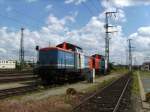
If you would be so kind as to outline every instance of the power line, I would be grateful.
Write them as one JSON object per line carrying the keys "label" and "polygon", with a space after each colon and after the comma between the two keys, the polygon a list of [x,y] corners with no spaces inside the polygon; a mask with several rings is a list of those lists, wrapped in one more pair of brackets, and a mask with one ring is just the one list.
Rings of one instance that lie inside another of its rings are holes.
{"label": "power line", "polygon": [[86,3],[83,2],[83,4],[87,9],[92,16],[95,15],[93,12]]}
{"label": "power line", "polygon": [[[20,43],[19,56],[20,65],[20,69],[22,69],[24,64],[24,32],[23,34],[24,29],[25,28],[21,28],[21,35]],[[19,20],[9,16],[5,16],[1,14],[0,13],[0,17],[2,17],[10,20],[17,23],[19,25],[21,25],[17,27],[19,28],[17,29],[20,29],[20,27],[23,27],[24,26],[23,22]],[[33,26],[31,27],[35,27],[35,28],[37,27]]]}
{"label": "power line", "polygon": [[43,24],[40,20],[36,18],[36,19],[32,16],[28,14],[26,14],[20,11],[13,9],[13,10],[15,13],[23,15],[24,17],[31,18],[29,19],[33,21],[32,22],[36,23],[39,27],[41,25],[39,23]]}
{"label": "power line", "polygon": [[6,18],[17,23],[23,27],[23,26],[28,25],[31,27],[36,28],[37,28],[35,25],[34,23],[34,25],[30,23],[20,21],[20,20],[10,16],[2,15],[0,12],[0,17]]}
{"label": "power line", "polygon": [[14,18],[7,16],[3,16],[5,15],[0,14],[0,17],[6,18],[19,24],[19,25],[23,25],[22,22],[21,22]]}
{"label": "power line", "polygon": [[95,2],[92,0],[88,0],[92,2],[90,3],[92,3],[95,10],[99,13],[99,9],[96,4],[95,6]]}
{"label": "power line", "polygon": [[99,4],[100,4],[100,0],[96,0]]}

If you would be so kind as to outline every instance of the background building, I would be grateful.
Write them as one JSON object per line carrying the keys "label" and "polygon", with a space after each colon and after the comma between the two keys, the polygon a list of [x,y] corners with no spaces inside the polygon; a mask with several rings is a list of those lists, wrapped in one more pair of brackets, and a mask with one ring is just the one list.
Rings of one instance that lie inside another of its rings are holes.
{"label": "background building", "polygon": [[141,71],[142,70],[150,71],[150,62],[144,62],[141,67]]}
{"label": "background building", "polygon": [[16,67],[16,61],[14,60],[0,60],[0,69],[15,69]]}

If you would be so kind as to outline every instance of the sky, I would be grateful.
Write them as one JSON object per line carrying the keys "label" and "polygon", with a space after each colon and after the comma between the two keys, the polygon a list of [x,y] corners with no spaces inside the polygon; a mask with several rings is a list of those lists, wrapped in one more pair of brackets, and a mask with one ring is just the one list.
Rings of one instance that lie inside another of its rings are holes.
{"label": "sky", "polygon": [[132,39],[133,52],[134,64],[140,64],[149,60],[150,52],[150,0],[0,0],[0,55],[0,59],[18,59],[19,55],[20,37],[20,30],[22,26],[25,29],[24,34],[25,59],[28,60],[36,59],[37,54],[35,50],[35,46],[38,45],[41,47],[54,46],[62,42],[66,41],[79,46],[82,47],[86,55],[91,55],[97,53],[104,55],[105,45],[105,28],[104,30],[105,22],[105,11],[117,11],[116,17],[113,15],[109,18],[110,24],[116,26],[114,29],[108,29],[111,30],[117,30],[117,32],[110,35],[110,58],[111,62],[126,64],[127,62],[127,54],[128,46],[127,39]]}

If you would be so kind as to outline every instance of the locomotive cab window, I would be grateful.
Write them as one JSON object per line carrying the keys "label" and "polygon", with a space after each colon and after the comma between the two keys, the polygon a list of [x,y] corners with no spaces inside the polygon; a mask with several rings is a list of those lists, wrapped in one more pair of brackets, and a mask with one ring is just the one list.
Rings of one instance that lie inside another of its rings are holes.
{"label": "locomotive cab window", "polygon": [[57,60],[56,59],[57,55],[57,51],[56,50],[52,50],[44,51],[46,50],[41,50],[39,53],[39,63],[42,64],[53,64],[53,65],[57,64]]}

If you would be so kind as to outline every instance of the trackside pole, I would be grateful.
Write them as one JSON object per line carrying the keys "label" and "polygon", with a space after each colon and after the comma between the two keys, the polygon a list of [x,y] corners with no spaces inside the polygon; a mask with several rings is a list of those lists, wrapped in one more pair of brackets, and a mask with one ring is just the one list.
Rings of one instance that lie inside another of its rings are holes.
{"label": "trackside pole", "polygon": [[87,82],[90,83],[94,83],[95,81],[95,69],[91,69],[87,76]]}
{"label": "trackside pole", "polygon": [[95,69],[93,69],[92,72],[93,79],[92,83],[95,83]]}

